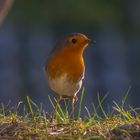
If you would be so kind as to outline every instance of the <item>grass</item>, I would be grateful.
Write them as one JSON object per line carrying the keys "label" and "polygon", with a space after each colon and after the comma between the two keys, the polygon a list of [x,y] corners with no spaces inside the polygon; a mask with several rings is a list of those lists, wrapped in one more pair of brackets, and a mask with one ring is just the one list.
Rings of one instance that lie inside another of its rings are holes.
{"label": "grass", "polygon": [[[92,103],[93,110],[91,113],[85,105],[85,110],[88,114],[83,118],[81,118],[81,111],[82,103],[84,96],[84,88],[79,101],[78,108],[78,115],[76,116],[76,120],[72,121],[71,112],[69,109],[69,102],[65,99],[63,108],[58,104],[56,99],[51,99],[49,96],[50,104],[54,109],[54,113],[53,111],[52,114],[47,113],[42,107],[42,105],[38,105],[34,102],[27,96],[27,105],[20,102],[14,107],[10,108],[9,106],[5,106],[1,103],[0,114],[0,139],[3,140],[11,139],[12,140],[52,140],[62,140],[66,139],[71,140],[71,139],[84,140],[123,140],[140,139],[140,117],[137,112],[140,108],[134,108],[129,105],[127,111],[124,107],[128,93],[128,91],[118,105],[114,100],[112,109],[113,108],[110,112],[105,112],[102,104],[107,97],[106,95],[101,99],[98,94],[98,106],[96,106]],[[102,118],[98,113],[99,110],[101,110],[103,115]],[[22,117],[19,112],[21,112],[21,107],[23,111]],[[57,104],[57,110],[55,109]]]}

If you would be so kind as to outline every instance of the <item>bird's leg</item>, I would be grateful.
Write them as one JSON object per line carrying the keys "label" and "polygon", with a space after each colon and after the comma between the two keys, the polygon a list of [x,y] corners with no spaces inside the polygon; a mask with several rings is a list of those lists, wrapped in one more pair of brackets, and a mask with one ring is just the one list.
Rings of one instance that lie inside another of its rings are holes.
{"label": "bird's leg", "polygon": [[74,106],[75,101],[73,97],[72,102],[72,117],[74,121],[74,116],[75,104]]}
{"label": "bird's leg", "polygon": [[74,122],[74,116],[75,108],[75,104],[78,100],[78,97],[77,96],[73,96],[72,99],[72,117]]}
{"label": "bird's leg", "polygon": [[77,95],[74,96],[75,102],[75,104],[78,100],[78,99]]}

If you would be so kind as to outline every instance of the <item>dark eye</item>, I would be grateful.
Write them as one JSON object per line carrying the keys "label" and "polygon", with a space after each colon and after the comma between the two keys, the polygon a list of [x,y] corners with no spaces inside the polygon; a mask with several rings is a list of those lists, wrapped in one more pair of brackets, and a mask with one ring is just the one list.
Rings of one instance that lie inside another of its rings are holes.
{"label": "dark eye", "polygon": [[74,44],[78,41],[74,38],[72,40],[73,45]]}

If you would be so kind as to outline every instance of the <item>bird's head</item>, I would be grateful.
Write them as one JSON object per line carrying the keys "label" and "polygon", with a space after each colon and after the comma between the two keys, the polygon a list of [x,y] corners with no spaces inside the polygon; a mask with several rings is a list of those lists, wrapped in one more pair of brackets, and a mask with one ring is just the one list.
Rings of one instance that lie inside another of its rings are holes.
{"label": "bird's head", "polygon": [[66,46],[81,47],[87,47],[91,41],[86,35],[79,33],[73,33],[68,35],[64,38]]}
{"label": "bird's head", "polygon": [[91,43],[95,43],[95,41],[90,39],[85,35],[80,33],[73,33],[69,34],[66,36],[59,42],[57,44],[55,47],[54,51],[56,52],[61,50],[62,48],[62,50],[65,49],[76,51],[76,50],[78,51],[82,51],[82,53],[84,49]]}

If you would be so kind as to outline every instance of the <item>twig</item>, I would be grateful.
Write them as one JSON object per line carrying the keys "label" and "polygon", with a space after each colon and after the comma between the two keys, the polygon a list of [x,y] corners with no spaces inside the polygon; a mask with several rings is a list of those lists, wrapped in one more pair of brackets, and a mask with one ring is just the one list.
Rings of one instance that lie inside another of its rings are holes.
{"label": "twig", "polygon": [[0,26],[1,26],[3,22],[8,14],[8,13],[10,10],[14,1],[15,0],[3,0],[0,5]]}

